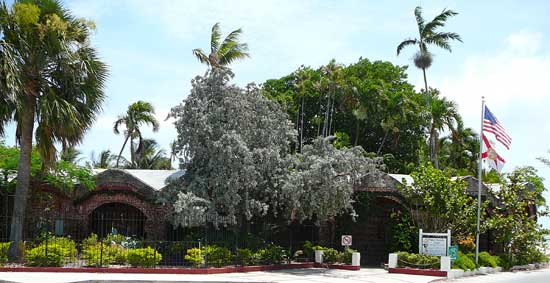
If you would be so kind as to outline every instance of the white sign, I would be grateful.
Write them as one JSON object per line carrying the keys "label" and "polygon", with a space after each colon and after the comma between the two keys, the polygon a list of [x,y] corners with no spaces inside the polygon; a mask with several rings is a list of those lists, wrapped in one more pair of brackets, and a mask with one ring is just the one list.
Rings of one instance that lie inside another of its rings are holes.
{"label": "white sign", "polygon": [[442,237],[423,237],[422,239],[423,253],[428,255],[437,256],[446,256],[447,254],[447,239]]}
{"label": "white sign", "polygon": [[350,235],[342,235],[341,238],[341,242],[342,246],[351,246],[352,244],[352,236]]}

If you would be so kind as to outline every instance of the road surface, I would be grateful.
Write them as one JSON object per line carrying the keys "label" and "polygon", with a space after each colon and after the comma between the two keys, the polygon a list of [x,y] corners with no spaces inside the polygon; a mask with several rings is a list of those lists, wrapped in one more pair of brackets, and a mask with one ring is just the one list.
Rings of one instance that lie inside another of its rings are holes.
{"label": "road surface", "polygon": [[522,282],[531,283],[550,283],[550,269],[543,269],[543,270],[515,272],[505,272],[494,274],[482,276],[466,277],[453,280],[449,280],[450,282],[461,283],[479,282],[486,283],[524,283]]}

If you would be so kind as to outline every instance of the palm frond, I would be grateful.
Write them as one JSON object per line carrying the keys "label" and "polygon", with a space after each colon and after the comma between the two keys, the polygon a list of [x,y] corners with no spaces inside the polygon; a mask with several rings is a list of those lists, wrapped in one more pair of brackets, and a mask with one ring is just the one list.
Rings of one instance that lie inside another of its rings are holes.
{"label": "palm frond", "polygon": [[405,46],[414,45],[418,43],[419,42],[415,39],[406,39],[399,44],[397,48],[397,55],[399,55],[403,48],[407,47]]}
{"label": "palm frond", "polygon": [[451,10],[444,9],[440,14],[436,16],[433,20],[426,24],[423,30],[424,33],[429,36],[429,34],[435,33],[435,30],[439,27],[445,26],[444,25],[448,18],[452,17],[453,16],[458,15],[458,13]]}
{"label": "palm frond", "polygon": [[422,36],[422,32],[425,28],[425,21],[423,17],[422,16],[422,8],[419,6],[417,6],[414,11],[414,13],[416,20],[419,32]]}
{"label": "palm frond", "polygon": [[194,55],[199,61],[200,62],[204,64],[210,65],[210,62],[208,56],[204,53],[202,49],[198,48],[197,49],[193,49],[193,51],[192,51]]}
{"label": "palm frond", "polygon": [[219,22],[212,26],[211,35],[211,53],[216,53],[219,49],[220,46],[221,32],[219,25],[220,25]]}

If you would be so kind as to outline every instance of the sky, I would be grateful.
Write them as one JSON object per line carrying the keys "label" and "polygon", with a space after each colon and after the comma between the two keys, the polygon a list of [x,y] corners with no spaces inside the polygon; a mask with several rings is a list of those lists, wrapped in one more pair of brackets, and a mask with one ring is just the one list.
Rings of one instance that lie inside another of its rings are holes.
{"label": "sky", "polygon": [[[360,57],[391,62],[398,65],[410,65],[408,71],[409,81],[419,89],[423,84],[421,73],[412,63],[413,49],[405,49],[400,56],[396,56],[396,46],[404,39],[418,35],[413,13],[415,6],[422,5],[426,19],[430,20],[445,8],[455,10],[460,14],[448,20],[444,30],[460,33],[464,43],[454,42],[452,53],[432,47],[435,62],[427,72],[428,85],[440,89],[441,94],[457,102],[466,126],[480,131],[481,96],[485,97],[487,104],[513,139],[511,149],[498,151],[506,161],[505,172],[524,165],[534,166],[545,179],[546,187],[550,189],[550,169],[535,159],[540,156],[550,157],[550,122],[548,118],[550,109],[550,27],[547,16],[550,12],[550,3],[546,1],[365,1],[358,0],[310,1],[278,0],[268,1],[240,0],[224,1],[64,0],[65,5],[77,16],[94,20],[97,26],[92,42],[111,71],[105,91],[108,97],[103,111],[79,148],[86,157],[106,149],[118,153],[123,143],[123,136],[113,134],[112,128],[117,116],[124,113],[128,105],[139,100],[151,102],[154,106],[161,125],[159,132],[144,131],[144,136],[154,138],[167,150],[177,134],[171,120],[165,120],[170,109],[184,100],[190,90],[190,79],[205,72],[206,67],[198,62],[191,51],[194,47],[208,50],[211,25],[219,21],[224,35],[237,28],[243,28],[242,41],[248,43],[251,57],[231,65],[235,74],[234,83],[243,86],[250,82],[260,83],[289,74],[303,64],[316,68],[335,58],[338,63],[349,64],[356,62]],[[550,229],[550,219],[542,219],[543,224]],[[13,143],[13,134],[6,137],[8,143]],[[550,202],[550,193],[545,196]]]}

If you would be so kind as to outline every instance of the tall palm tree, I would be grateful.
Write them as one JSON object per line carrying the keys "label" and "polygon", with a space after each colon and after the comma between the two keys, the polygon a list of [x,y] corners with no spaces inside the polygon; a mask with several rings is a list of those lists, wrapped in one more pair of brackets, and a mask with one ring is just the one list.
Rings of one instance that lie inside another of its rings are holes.
{"label": "tall palm tree", "polygon": [[210,52],[208,55],[200,48],[193,49],[193,53],[201,63],[205,64],[213,69],[222,68],[227,68],[228,65],[235,61],[249,57],[248,46],[246,43],[240,43],[239,38],[242,33],[241,29],[234,30],[221,41],[221,32],[219,23],[217,23],[212,26],[210,45]]}
{"label": "tall palm tree", "polygon": [[399,55],[404,47],[411,45],[417,45],[419,49],[414,58],[415,66],[423,71],[423,74],[425,86],[424,90],[428,92],[428,88],[426,76],[426,70],[431,66],[433,59],[431,54],[428,50],[428,45],[435,45],[450,52],[452,51],[450,43],[451,40],[457,40],[463,42],[459,34],[452,32],[443,32],[437,31],[437,29],[444,26],[447,19],[458,14],[457,12],[445,9],[430,22],[426,23],[422,15],[422,7],[416,7],[414,12],[417,24],[419,34],[418,38],[410,38],[403,41],[397,46],[397,55]]}
{"label": "tall palm tree", "polygon": [[128,141],[130,141],[130,164],[135,162],[136,145],[134,143],[134,139],[138,139],[137,150],[142,146],[142,141],[141,126],[145,124],[153,126],[153,131],[157,132],[159,128],[159,123],[154,115],[155,113],[154,107],[150,103],[142,101],[137,101],[129,106],[125,115],[122,115],[115,121],[113,129],[115,134],[120,134],[120,128],[123,124],[126,129],[124,133],[125,135],[125,140],[117,158],[115,167],[119,168],[119,163],[124,149]]}
{"label": "tall palm tree", "polygon": [[449,130],[453,135],[457,135],[457,124],[461,124],[461,117],[458,111],[457,105],[454,101],[448,100],[444,97],[439,97],[439,93],[433,89],[432,92],[427,93],[428,116],[430,115],[429,137],[430,147],[430,158],[435,168],[439,168],[439,161],[438,157],[439,145],[439,133],[445,130]]}
{"label": "tall palm tree", "polygon": [[75,17],[56,0],[30,0],[28,1],[17,1],[9,8],[5,2],[0,3],[0,102],[0,134],[4,131],[5,123],[14,122],[16,126],[16,137],[20,146],[20,156],[17,173],[17,180],[10,236],[11,246],[9,252],[10,259],[14,259],[20,256],[19,246],[22,236],[30,179],[30,170],[33,136],[35,136],[36,147],[44,162],[44,170],[54,163],[57,153],[55,145],[62,144],[73,146],[79,143],[87,130],[91,127],[101,109],[105,96],[103,90],[107,72],[106,65],[99,60],[95,49],[90,46],[90,34],[93,27],[90,22]]}
{"label": "tall palm tree", "polygon": [[74,147],[69,147],[62,151],[61,150],[60,158],[61,160],[66,161],[71,163],[76,164],[82,160],[82,152]]}
{"label": "tall palm tree", "polygon": [[451,132],[448,136],[441,138],[439,142],[440,146],[440,153],[443,155],[441,159],[449,167],[456,169],[462,169],[462,172],[474,175],[476,174],[479,150],[479,139],[477,133],[471,128],[465,128],[462,121],[458,120],[455,134]]}
{"label": "tall palm tree", "polygon": [[332,131],[332,126],[333,117],[335,106],[335,99],[336,93],[339,88],[342,77],[342,65],[338,64],[333,58],[327,65],[322,68],[323,77],[321,85],[325,87],[328,91],[327,98],[327,104],[325,110],[325,114],[323,128],[323,136],[325,137],[331,135]]}

